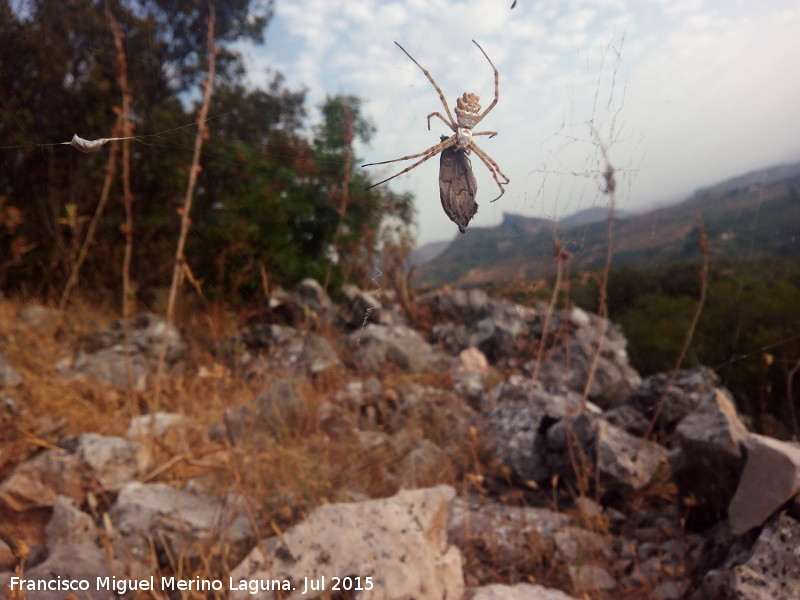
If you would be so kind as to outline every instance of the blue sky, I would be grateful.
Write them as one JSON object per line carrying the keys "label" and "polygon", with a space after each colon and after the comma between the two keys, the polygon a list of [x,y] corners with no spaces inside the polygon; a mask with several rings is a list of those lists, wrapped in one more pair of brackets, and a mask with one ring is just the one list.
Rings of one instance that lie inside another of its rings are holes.
{"label": "blue sky", "polygon": [[[597,138],[606,144],[611,162],[619,172],[618,208],[633,211],[658,203],[681,199],[697,188],[761,167],[800,159],[800,4],[794,0],[706,2],[699,0],[606,0],[565,2],[520,0],[512,11],[511,0],[279,0],[263,46],[242,46],[253,85],[266,86],[269,71],[281,70],[290,88],[307,88],[311,117],[327,93],[360,95],[378,131],[369,145],[355,149],[365,163],[417,153],[438,142],[446,127],[435,120],[428,132],[425,115],[442,109],[438,95],[419,69],[392,43],[397,40],[434,76],[451,106],[464,91],[477,93],[486,107],[493,97],[493,71],[471,40],[481,44],[500,72],[500,101],[479,127],[499,132],[497,137],[478,140],[511,179],[504,196],[492,204],[497,188],[483,165],[473,156],[480,208],[472,226],[490,226],[499,223],[504,212],[556,219],[588,207],[605,205],[597,175],[602,170]],[[419,243],[453,238],[458,231],[441,210],[438,194],[438,158],[390,182],[391,188],[416,195]],[[397,164],[371,168],[373,176],[383,178],[405,167]]]}

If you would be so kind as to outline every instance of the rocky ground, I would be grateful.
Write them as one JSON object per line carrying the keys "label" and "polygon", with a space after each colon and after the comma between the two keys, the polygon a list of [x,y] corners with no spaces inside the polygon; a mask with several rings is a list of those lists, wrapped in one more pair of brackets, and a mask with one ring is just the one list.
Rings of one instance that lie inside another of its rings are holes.
{"label": "rocky ground", "polygon": [[[19,340],[58,339],[59,314],[42,306],[23,306],[6,332],[0,360],[0,408],[7,449],[26,449],[16,462],[4,456],[0,494],[0,583],[91,581],[75,598],[321,598],[522,600],[586,598],[800,599],[800,446],[751,433],[737,411],[735,401],[710,369],[700,368],[642,379],[629,365],[620,328],[576,308],[548,314],[546,305],[521,306],[472,290],[441,291],[416,298],[412,320],[385,297],[349,287],[335,305],[317,283],[308,279],[291,292],[274,292],[263,315],[234,334],[219,336],[213,347],[197,348],[191,334],[145,312],[124,326],[120,321],[77,337],[53,363],[23,361]],[[34,388],[39,376],[56,380],[47,393],[83,394],[90,430],[59,434],[58,414],[41,414]],[[247,383],[254,392],[244,399],[225,396],[217,411],[203,409],[204,392],[226,378]],[[152,400],[154,368],[163,342],[168,366],[167,396],[190,389],[184,403]],[[70,590],[5,590],[10,597],[65,599]],[[294,488],[279,483],[294,476]]]}

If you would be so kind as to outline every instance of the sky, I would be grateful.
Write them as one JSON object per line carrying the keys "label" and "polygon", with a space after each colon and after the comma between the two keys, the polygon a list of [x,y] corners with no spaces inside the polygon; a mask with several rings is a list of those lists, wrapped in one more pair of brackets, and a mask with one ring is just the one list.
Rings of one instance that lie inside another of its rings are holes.
{"label": "sky", "polygon": [[[485,109],[494,98],[494,72],[472,40],[482,46],[499,72],[499,102],[477,128],[499,132],[476,140],[511,180],[501,198],[491,203],[499,191],[485,166],[473,155],[472,165],[478,181],[478,212],[470,226],[486,227],[500,224],[504,213],[559,219],[586,208],[608,205],[601,191],[605,156],[618,172],[617,208],[628,212],[683,199],[696,189],[759,168],[800,160],[800,3],[795,0],[704,1],[700,0],[613,0],[577,1],[519,0],[513,10],[509,0],[276,0],[274,17],[267,28],[264,45],[241,45],[252,85],[265,88],[273,72],[282,71],[289,89],[307,89],[307,106],[313,120],[325,95],[358,95],[377,130],[369,144],[357,144],[355,153],[365,164],[422,152],[451,131],[436,118],[428,132],[426,116],[433,111],[444,112],[439,96],[419,68],[393,43],[397,40],[436,80],[451,107],[464,91],[478,94]],[[418,244],[451,239],[459,233],[441,209],[438,190],[438,156],[384,185],[415,196]],[[393,175],[412,162],[368,167],[375,181]]]}

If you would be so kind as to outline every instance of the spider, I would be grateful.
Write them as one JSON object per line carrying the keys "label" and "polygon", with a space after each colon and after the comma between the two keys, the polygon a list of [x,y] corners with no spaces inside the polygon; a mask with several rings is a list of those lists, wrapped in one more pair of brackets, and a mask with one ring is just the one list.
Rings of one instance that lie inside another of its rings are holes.
{"label": "spider", "polygon": [[[460,164],[463,177],[471,176],[472,180],[464,183],[462,187],[470,189],[473,200],[476,187],[466,155],[474,152],[491,173],[500,190],[500,194],[492,202],[500,198],[506,190],[502,187],[510,182],[509,178],[503,173],[497,163],[473,141],[473,136],[486,135],[493,138],[498,133],[490,131],[473,132],[473,128],[494,108],[499,99],[499,76],[498,71],[483,49],[476,41],[472,40],[490,64],[494,72],[495,88],[495,97],[491,104],[481,113],[478,95],[466,92],[456,100],[455,112],[457,119],[453,118],[442,91],[428,71],[419,64],[399,43],[395,43],[421,70],[436,90],[447,115],[447,119],[439,112],[432,112],[427,117],[429,131],[431,117],[439,117],[455,134],[422,152],[391,160],[362,165],[363,167],[403,161],[421,157],[418,161],[396,174],[370,186],[367,189],[380,185],[413,169],[438,154],[451,148],[451,152],[462,153],[457,161],[442,161],[443,168],[446,162]],[[461,210],[462,213],[469,213],[464,223],[455,219],[453,215],[457,202],[455,195],[446,194],[447,186],[441,186],[441,180],[445,173],[440,173],[440,195],[445,211],[463,233],[469,220],[477,209],[476,203],[470,213],[469,207]]]}

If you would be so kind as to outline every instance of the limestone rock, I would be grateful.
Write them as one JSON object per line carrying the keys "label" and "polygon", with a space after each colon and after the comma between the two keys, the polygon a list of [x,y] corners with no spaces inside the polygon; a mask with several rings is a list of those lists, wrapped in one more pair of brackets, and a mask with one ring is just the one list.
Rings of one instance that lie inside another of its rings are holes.
{"label": "limestone rock", "polygon": [[32,304],[24,307],[20,310],[17,316],[17,320],[18,324],[41,334],[48,334],[53,332],[60,322],[60,312],[56,309],[50,308],[40,305]]}
{"label": "limestone rock", "polygon": [[96,543],[99,537],[99,532],[91,517],[80,510],[73,499],[63,496],[58,496],[53,503],[53,514],[45,529],[48,547],[51,551],[57,546],[69,544]]}
{"label": "limestone rock", "polygon": [[57,363],[56,367],[64,378],[89,377],[119,388],[127,388],[129,383],[128,374],[129,366],[132,388],[137,391],[143,391],[155,370],[163,341],[166,345],[165,359],[167,366],[175,363],[184,352],[184,344],[176,327],[161,317],[151,313],[143,313],[131,319],[127,325],[128,331],[128,342],[127,349],[125,344],[124,319],[117,319],[106,328],[96,332],[84,342],[74,356],[64,358]]}
{"label": "limestone rock", "polygon": [[287,376],[315,376],[342,363],[328,340],[318,335],[282,325],[256,325],[236,336],[233,342],[234,346],[244,345],[248,350],[238,358],[239,362],[245,369],[245,377],[252,377],[265,372],[270,373],[277,372]]}
{"label": "limestone rock", "polygon": [[729,503],[735,492],[744,464],[744,457],[740,446],[750,435],[738,416],[734,404],[727,391],[718,388],[701,402],[698,408],[680,422],[676,430],[679,440],[679,449],[671,458],[674,479],[683,498],[689,500],[687,523],[692,528],[704,528],[714,524],[726,517]]}
{"label": "limestone rock", "polygon": [[[49,581],[59,577],[63,580],[83,581],[88,583],[88,590],[72,592],[74,597],[89,600],[108,600],[111,593],[107,590],[99,590],[96,581],[96,577],[107,577],[113,575],[105,552],[101,546],[85,542],[56,545],[44,561],[25,571],[24,578],[32,583],[36,581]],[[51,591],[40,590],[26,592],[29,600],[63,600],[68,597],[70,591]],[[0,589],[5,589],[10,580],[11,574],[0,574]]]}
{"label": "limestone rock", "polygon": [[147,414],[132,418],[126,433],[126,438],[133,440],[139,441],[156,438],[160,439],[175,433],[180,434],[184,434],[190,425],[189,419],[184,415],[159,411],[151,414]]}
{"label": "limestone rock", "polygon": [[707,572],[699,587],[691,597],[691,600],[704,600],[710,598],[717,600],[796,600],[800,596],[800,523],[783,513],[766,525],[751,550],[730,557],[724,567]]}
{"label": "limestone rock", "polygon": [[346,326],[352,329],[358,329],[370,323],[390,325],[393,321],[391,313],[384,309],[376,294],[369,291],[362,290],[351,284],[345,284],[341,290],[345,300],[341,308],[341,314]]}
{"label": "limestone rock", "polygon": [[708,366],[678,371],[673,378],[671,373],[658,374],[647,378],[625,398],[622,405],[634,408],[649,422],[657,411],[656,431],[667,433],[673,430],[680,421],[699,408],[702,402],[715,392],[720,383],[719,377]]}
{"label": "limestone rock", "polygon": [[[575,479],[574,448],[582,448],[582,456],[587,457],[583,467],[588,469],[590,475],[597,474],[603,490],[623,497],[643,488],[652,480],[659,468],[667,463],[667,451],[658,444],[641,440],[610,424],[596,415],[586,412],[569,420],[563,419],[547,430],[546,440],[547,464],[550,471],[568,479]],[[571,444],[574,452],[569,452]]]}
{"label": "limestone rock", "polygon": [[108,492],[118,492],[124,484],[133,480],[149,468],[149,462],[139,443],[112,436],[104,436],[94,433],[86,433],[63,440],[60,445],[73,453],[82,463],[88,467],[90,475],[99,483],[102,490]]}
{"label": "limestone rock", "polygon": [[740,535],[752,528],[761,525],[768,517],[800,492],[800,445],[781,441],[761,435],[752,434],[744,443],[747,456],[744,468],[738,486],[729,506],[728,515],[733,535]]}
{"label": "limestone rock", "polygon": [[19,374],[7,361],[1,354],[0,357],[0,387],[14,387],[19,385],[23,382],[22,378]]}
{"label": "limestone rock", "polygon": [[557,533],[569,524],[569,519],[567,515],[544,508],[512,506],[479,498],[464,500],[459,498],[454,501],[451,519],[448,530],[451,541],[463,549],[469,544],[477,542],[486,547],[502,562],[501,566],[511,566],[511,561],[517,559],[521,553],[529,551],[539,545],[544,546],[554,541]]}
{"label": "limestone rock", "polygon": [[18,512],[33,509],[51,507],[59,495],[63,495],[79,502],[83,501],[87,485],[88,474],[86,468],[76,456],[64,450],[49,450],[19,464],[0,485],[0,500],[11,509]]}
{"label": "limestone rock", "polygon": [[[454,490],[448,486],[441,485],[433,488],[402,491],[390,498],[347,504],[328,504],[315,509],[306,520],[284,532],[281,538],[271,538],[264,543],[268,554],[266,560],[259,545],[231,574],[232,580],[251,579],[291,579],[296,590],[288,595],[289,600],[300,598],[305,577],[318,580],[324,575],[329,585],[332,577],[359,576],[372,578],[373,589],[359,593],[359,598],[365,600],[405,600],[412,598],[431,600],[457,599],[462,597],[464,590],[460,551],[447,543],[447,523]],[[246,591],[233,591],[232,599],[264,600],[276,597],[273,591],[262,591],[253,595]]]}
{"label": "limestone rock", "polygon": [[514,585],[493,584],[470,589],[466,596],[466,600],[577,600],[573,597],[559,590],[545,588],[539,585],[521,583]]}
{"label": "limestone rock", "polygon": [[123,555],[128,555],[135,562],[145,562],[151,538],[158,548],[162,542],[166,542],[174,556],[196,556],[201,548],[205,548],[204,557],[214,554],[215,546],[240,543],[249,538],[252,533],[241,498],[232,496],[216,499],[197,492],[176,489],[166,484],[130,482],[122,488],[109,514],[119,535],[118,544]]}
{"label": "limestone rock", "polygon": [[436,348],[428,344],[415,330],[403,325],[382,326],[369,323],[367,326],[351,333],[347,338],[347,344],[351,350],[350,360],[354,366],[364,373],[375,373],[385,364],[392,364],[407,372],[420,373],[429,370],[445,370],[453,361]]}
{"label": "limestone rock", "polygon": [[547,430],[571,411],[577,412],[580,405],[580,398],[575,395],[553,395],[544,391],[540,385],[520,376],[513,376],[495,388],[492,394],[495,406],[486,412],[486,425],[490,446],[501,463],[509,467],[516,477],[524,481],[538,481],[550,478],[551,470],[547,463],[546,448]]}

